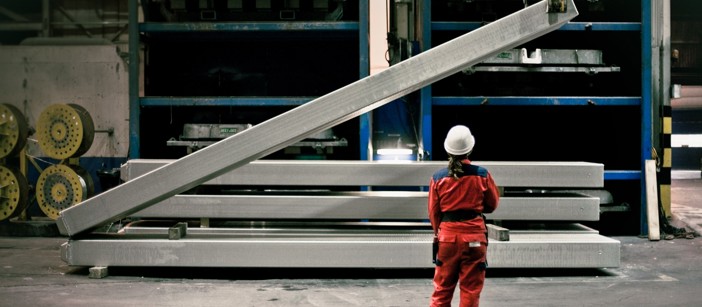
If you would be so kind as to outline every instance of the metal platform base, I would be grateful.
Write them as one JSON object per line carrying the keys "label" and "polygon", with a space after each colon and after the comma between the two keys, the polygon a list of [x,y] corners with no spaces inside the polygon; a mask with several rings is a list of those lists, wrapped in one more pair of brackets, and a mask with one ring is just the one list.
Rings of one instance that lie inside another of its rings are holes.
{"label": "metal platform base", "polygon": [[[432,268],[431,251],[432,230],[297,229],[209,229],[189,228],[187,236],[178,240],[168,240],[168,228],[149,228],[131,230],[126,234],[114,234],[96,235],[78,240],[70,240],[61,246],[61,257],[67,264],[77,266],[222,267],[350,268]],[[519,232],[513,231],[508,242],[491,241],[488,250],[488,261],[491,268],[599,268],[619,266],[620,252],[620,242],[600,235],[596,231],[577,224],[569,229]]]}

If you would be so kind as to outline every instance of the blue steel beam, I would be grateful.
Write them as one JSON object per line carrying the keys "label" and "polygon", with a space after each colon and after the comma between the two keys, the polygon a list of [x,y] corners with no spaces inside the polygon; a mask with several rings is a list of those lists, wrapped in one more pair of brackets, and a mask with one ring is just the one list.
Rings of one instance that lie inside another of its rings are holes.
{"label": "blue steel beam", "polygon": [[173,23],[164,23],[148,22],[139,24],[139,30],[142,32],[201,32],[205,31],[216,32],[242,32],[265,31],[338,31],[342,30],[353,31],[358,31],[362,26],[357,22],[195,22]]}
{"label": "blue steel beam", "polygon": [[[633,22],[569,22],[562,26],[558,31],[641,31],[641,23]],[[480,22],[431,22],[431,31],[471,31],[481,27],[484,24]]]}
{"label": "blue steel beam", "polygon": [[[642,54],[641,59],[642,75],[641,73],[642,95],[641,118],[641,162],[640,160],[641,171],[645,170],[645,161],[652,158],[652,139],[653,95],[652,91],[653,87],[652,56],[652,29],[652,5],[651,0],[642,0],[641,5],[642,17],[641,50]],[[642,178],[641,183],[640,222],[642,235],[648,235],[647,215],[646,204],[646,185],[645,178]]]}
{"label": "blue steel beam", "polygon": [[317,97],[156,97],[153,96],[149,97],[144,97],[140,98],[141,106],[146,107],[169,106],[299,106],[312,100]]}
{"label": "blue steel beam", "polygon": [[[433,125],[432,120],[433,116],[432,107],[432,90],[431,86],[426,86],[420,90],[420,126],[421,128],[419,144],[419,149],[423,151],[421,158],[424,160],[431,160],[433,149],[433,139],[432,135]],[[431,29],[432,22],[431,19],[431,5],[430,1],[422,1],[422,8],[421,12],[424,12],[423,16],[421,29]],[[421,50],[424,51],[431,48],[432,36],[432,30],[427,31],[421,31]]]}
{"label": "blue steel beam", "polygon": [[129,95],[129,151],[128,155],[130,159],[140,158],[140,147],[139,143],[140,127],[139,76],[139,50],[138,11],[139,5],[137,0],[129,0],[129,14],[128,18],[129,22],[128,27],[129,39],[129,60],[128,64],[129,70],[129,82],[128,80],[129,87],[128,91]]}
{"label": "blue steel beam", "polygon": [[[359,2],[359,20],[358,25],[359,47],[359,80],[370,75],[370,61],[369,38],[370,34],[369,5],[369,0],[363,0]],[[359,115],[359,146],[360,150],[359,155],[359,160],[371,160],[373,155],[369,152],[372,142],[372,125],[370,112]]]}
{"label": "blue steel beam", "polygon": [[641,105],[641,97],[538,97],[506,96],[498,96],[496,97],[434,97],[431,103],[435,106],[462,106],[481,105],[485,104],[489,105],[512,106],[579,106],[583,105],[606,106],[637,106]]}

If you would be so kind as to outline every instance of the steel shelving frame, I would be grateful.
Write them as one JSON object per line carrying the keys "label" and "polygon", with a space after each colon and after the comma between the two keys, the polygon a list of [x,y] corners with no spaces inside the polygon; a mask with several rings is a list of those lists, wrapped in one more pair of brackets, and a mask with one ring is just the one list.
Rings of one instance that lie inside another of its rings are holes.
{"label": "steel shelving frame", "polygon": [[[568,22],[556,31],[612,31],[639,32],[641,36],[641,95],[633,97],[484,97],[441,97],[432,95],[431,86],[423,88],[420,94],[421,124],[421,146],[430,152],[433,147],[432,132],[432,106],[462,106],[479,105],[488,98],[491,105],[512,106],[587,105],[592,101],[596,101],[598,106],[640,106],[641,114],[641,144],[640,169],[622,170],[605,170],[604,176],[605,180],[633,180],[640,181],[641,191],[641,212],[640,229],[642,234],[647,233],[645,192],[646,183],[643,175],[644,165],[646,160],[652,159],[652,143],[656,106],[653,95],[653,79],[652,34],[655,29],[652,28],[653,18],[652,13],[654,3],[650,0],[643,0],[633,5],[640,4],[641,12],[641,22]],[[479,22],[459,22],[431,21],[431,0],[422,1],[422,28],[430,30],[423,31],[422,44],[426,50],[431,48],[432,32],[437,31],[472,31],[479,28],[483,24]]]}
{"label": "steel shelving frame", "polygon": [[[139,20],[139,11],[140,5],[138,0],[129,0],[129,81],[130,115],[129,159],[140,158],[140,109],[144,107],[167,106],[300,106],[316,97],[152,97],[142,97],[139,92],[140,86],[140,52],[139,47],[141,43],[140,34],[145,33],[224,32],[279,32],[292,31],[303,32],[311,35],[321,32],[358,33],[359,47],[359,79],[368,76],[370,72],[368,36],[369,30],[368,12],[369,0],[359,0],[359,22],[322,22],[318,21],[270,22],[144,22]],[[360,136],[370,136],[370,127],[368,114],[360,116]],[[361,137],[362,147],[366,149],[369,137]],[[367,158],[362,151],[361,159]]]}
{"label": "steel shelving frame", "polygon": [[[178,195],[200,185],[220,180],[224,185],[253,184],[313,185],[318,184],[397,186],[425,185],[427,175],[444,163],[436,162],[397,163],[364,161],[255,161],[260,157],[314,133],[364,113],[417,90],[490,56],[491,52],[515,46],[551,31],[577,15],[576,10],[551,14],[541,6],[533,6],[515,13],[489,26],[460,37],[389,68],[381,73],[369,76],[228,138],[174,161],[160,161],[163,165],[139,175],[114,188],[63,211],[57,223],[62,234],[72,237],[61,247],[61,257],[70,265],[125,266],[156,266],[353,267],[408,268],[434,266],[429,262],[431,233],[430,229],[416,230],[381,231],[307,228],[282,230],[267,226],[259,231],[250,227],[250,222],[244,221],[243,227],[193,229],[185,234],[187,228],[180,222],[174,227],[144,227],[134,224],[117,232],[110,231],[114,223],[171,197],[183,200]],[[515,231],[509,242],[493,242],[490,261],[493,267],[610,267],[619,265],[619,242],[599,235],[595,230],[577,226],[557,230],[529,228]],[[602,187],[605,169],[602,164],[579,162],[560,163],[548,162],[486,162],[501,186]],[[348,218],[348,196],[366,197],[372,202],[382,194],[329,195],[317,199],[324,203],[314,204],[307,202],[290,203],[265,194],[263,201],[274,207],[299,206],[295,213],[321,217],[316,212],[320,207],[336,218]],[[216,216],[242,217],[243,210],[218,205],[214,197],[204,197]],[[379,211],[377,205],[362,203],[368,211],[360,214],[380,214],[384,218],[399,218]],[[191,216],[189,212],[178,213],[156,207],[156,214]],[[425,217],[421,200],[414,203],[417,219]],[[548,201],[531,203],[514,196],[513,201],[524,201],[526,206],[549,206]],[[594,209],[598,199],[577,197]],[[397,199],[383,199],[380,205],[394,206]],[[253,208],[254,217],[268,217],[266,213]],[[516,209],[506,203],[503,214]],[[594,211],[591,216],[581,218],[589,220],[598,218]],[[235,171],[234,176],[225,176],[230,171]],[[272,255],[287,255],[283,259]],[[395,196],[406,198],[413,195]]]}

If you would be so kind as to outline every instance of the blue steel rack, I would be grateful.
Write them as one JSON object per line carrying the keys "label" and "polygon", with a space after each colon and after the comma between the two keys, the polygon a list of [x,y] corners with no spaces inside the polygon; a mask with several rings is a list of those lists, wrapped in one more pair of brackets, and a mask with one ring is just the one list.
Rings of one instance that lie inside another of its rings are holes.
{"label": "blue steel rack", "polygon": [[[645,161],[652,158],[653,114],[654,102],[652,96],[652,47],[651,43],[652,35],[652,0],[641,0],[639,4],[641,9],[641,22],[569,22],[556,31],[578,31],[639,32],[641,39],[641,95],[637,97],[443,97],[433,96],[431,86],[424,87],[420,93],[420,102],[421,118],[420,131],[421,145],[426,151],[431,151],[433,147],[432,132],[432,107],[437,106],[446,106],[450,105],[459,106],[480,105],[487,99],[491,105],[513,106],[586,105],[595,100],[598,106],[639,106],[641,113],[641,144],[640,169],[622,170],[605,170],[604,177],[605,181],[626,180],[640,181],[641,193],[641,203],[640,230],[642,235],[648,233],[647,224],[645,195],[646,187],[645,176],[643,176]],[[423,15],[421,27],[429,31],[423,31],[422,44],[424,51],[432,47],[432,32],[443,31],[472,31],[483,25],[479,22],[458,22],[432,21],[431,14],[432,8],[430,0],[422,2],[421,10]],[[631,6],[635,7],[637,2]]]}
{"label": "blue steel rack", "polygon": [[[140,111],[141,107],[166,106],[298,106],[311,100],[315,97],[141,97],[139,91],[139,75],[140,70],[139,57],[140,34],[148,32],[152,33],[159,32],[177,33],[192,32],[264,33],[292,31],[313,35],[320,32],[335,33],[357,34],[359,55],[359,79],[368,76],[370,72],[368,39],[369,27],[368,15],[369,11],[369,0],[359,0],[358,7],[359,18],[358,22],[341,21],[337,22],[304,21],[256,22],[140,22],[138,18],[139,14],[139,0],[129,0],[129,86],[130,108],[130,141],[129,159],[140,158]],[[361,148],[367,148],[370,136],[370,119],[368,115],[361,115],[360,122]],[[367,159],[367,153],[361,149],[361,160]]]}

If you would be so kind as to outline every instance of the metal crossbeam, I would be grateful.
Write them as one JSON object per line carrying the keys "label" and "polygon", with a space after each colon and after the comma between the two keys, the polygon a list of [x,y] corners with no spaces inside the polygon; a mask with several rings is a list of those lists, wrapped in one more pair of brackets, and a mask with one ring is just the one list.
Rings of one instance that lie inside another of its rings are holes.
{"label": "metal crossbeam", "polygon": [[167,198],[190,189],[216,177],[283,148],[298,141],[374,109],[486,59],[496,53],[514,47],[557,29],[579,14],[572,0],[568,0],[566,12],[560,13],[548,13],[548,1],[542,1],[397,64],[379,73],[359,80],[212,145],[62,211],[57,222],[61,234],[72,236],[134,213]]}

